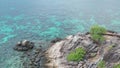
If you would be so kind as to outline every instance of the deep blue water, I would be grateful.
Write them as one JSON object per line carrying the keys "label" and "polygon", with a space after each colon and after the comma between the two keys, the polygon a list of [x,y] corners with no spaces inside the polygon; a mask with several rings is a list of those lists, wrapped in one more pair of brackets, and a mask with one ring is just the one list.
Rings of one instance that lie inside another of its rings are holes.
{"label": "deep blue water", "polygon": [[22,68],[21,62],[19,57],[20,53],[13,51],[12,47],[16,44],[15,43],[21,40],[25,39],[35,41],[49,41],[54,38],[59,37],[63,38],[68,35],[72,34],[76,34],[78,32],[86,32],[88,31],[90,26],[94,24],[99,24],[105,27],[110,30],[114,30],[115,31],[120,32],[120,0],[0,0],[0,68]]}

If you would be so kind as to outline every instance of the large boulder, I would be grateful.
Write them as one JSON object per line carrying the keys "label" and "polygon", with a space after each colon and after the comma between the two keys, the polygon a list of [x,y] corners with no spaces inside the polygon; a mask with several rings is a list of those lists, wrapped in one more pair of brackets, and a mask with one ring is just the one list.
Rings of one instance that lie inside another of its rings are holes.
{"label": "large boulder", "polygon": [[23,41],[18,42],[13,49],[17,51],[27,51],[33,49],[34,45],[34,43],[27,40],[23,40]]}

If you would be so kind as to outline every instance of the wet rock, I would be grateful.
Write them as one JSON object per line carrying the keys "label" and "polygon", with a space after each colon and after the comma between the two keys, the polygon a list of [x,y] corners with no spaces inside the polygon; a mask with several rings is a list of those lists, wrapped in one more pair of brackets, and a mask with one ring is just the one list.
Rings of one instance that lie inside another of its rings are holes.
{"label": "wet rock", "polygon": [[37,49],[36,47],[34,51],[33,50],[33,54],[30,58],[30,61],[29,66],[32,67],[36,68],[40,68],[41,63],[40,65],[41,59],[43,56],[42,55],[44,54],[42,50],[42,47],[40,45]]}
{"label": "wet rock", "polygon": [[[40,46],[36,46],[36,48],[33,42],[27,40],[23,40],[23,41],[18,42],[14,47],[13,49],[17,51],[21,51],[22,53],[23,58],[22,56],[21,58],[23,65],[24,68],[41,68],[41,65],[40,67],[42,60],[41,62],[42,58],[41,60],[42,56],[43,58],[44,52],[41,45]],[[33,49],[33,47],[34,47],[34,48]],[[32,50],[31,51],[31,49],[32,49]]]}
{"label": "wet rock", "polygon": [[27,40],[23,40],[23,41],[18,42],[13,49],[17,51],[27,51],[33,49],[34,45],[34,43]]}
{"label": "wet rock", "polygon": [[55,38],[57,39],[52,40],[51,43],[55,43],[61,41],[63,39],[59,38]]}

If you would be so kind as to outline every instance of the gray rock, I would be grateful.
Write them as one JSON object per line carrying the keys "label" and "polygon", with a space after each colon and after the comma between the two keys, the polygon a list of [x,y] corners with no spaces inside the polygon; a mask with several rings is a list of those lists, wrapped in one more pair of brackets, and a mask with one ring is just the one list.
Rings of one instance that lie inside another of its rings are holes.
{"label": "gray rock", "polygon": [[114,63],[120,61],[120,46],[117,46],[111,50],[106,54],[105,53],[104,60],[107,62]]}
{"label": "gray rock", "polygon": [[[98,44],[96,43],[92,40],[90,35],[88,34],[90,33],[83,34],[79,33],[73,36],[73,35],[70,36],[65,39],[67,40],[63,40],[60,42],[58,42],[51,47],[47,50],[47,56],[50,61],[49,63],[50,63],[57,66],[59,68],[97,68],[98,63],[102,60],[106,62],[104,63],[109,63],[105,65],[107,65],[106,68],[112,68],[114,64],[120,62],[120,38],[116,36],[118,36],[118,34],[113,32],[112,32],[110,33],[106,35],[105,34],[106,40],[105,39],[104,43]],[[86,50],[86,54],[83,60],[83,61],[78,62],[80,63],[71,62],[67,62],[66,56],[72,51],[80,47],[81,47],[85,49]],[[111,45],[115,45],[115,47],[111,47]],[[62,56],[63,57],[58,57],[58,56]],[[111,34],[113,35],[110,35]]]}
{"label": "gray rock", "polygon": [[34,43],[26,40],[24,40],[22,41],[17,43],[13,48],[14,50],[19,51],[27,51],[33,49],[34,45]]}

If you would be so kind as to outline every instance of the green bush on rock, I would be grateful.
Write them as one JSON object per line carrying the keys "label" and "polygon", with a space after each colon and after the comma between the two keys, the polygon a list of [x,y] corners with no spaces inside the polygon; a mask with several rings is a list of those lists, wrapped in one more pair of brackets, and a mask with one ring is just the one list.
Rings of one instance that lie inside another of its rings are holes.
{"label": "green bush on rock", "polygon": [[101,35],[104,34],[106,33],[106,29],[105,28],[98,25],[95,25],[91,27],[90,32],[92,39],[97,42],[101,42],[105,40],[105,38]]}
{"label": "green bush on rock", "polygon": [[113,67],[114,68],[120,68],[120,64],[118,64]]}
{"label": "green bush on rock", "polygon": [[85,56],[86,52],[81,46],[80,48],[78,48],[73,51],[67,56],[67,60],[70,61],[79,61],[83,60],[84,56]]}
{"label": "green bush on rock", "polygon": [[99,61],[98,66],[97,64],[97,68],[105,68],[106,67],[105,62],[106,61]]}

